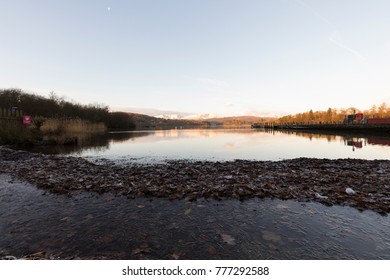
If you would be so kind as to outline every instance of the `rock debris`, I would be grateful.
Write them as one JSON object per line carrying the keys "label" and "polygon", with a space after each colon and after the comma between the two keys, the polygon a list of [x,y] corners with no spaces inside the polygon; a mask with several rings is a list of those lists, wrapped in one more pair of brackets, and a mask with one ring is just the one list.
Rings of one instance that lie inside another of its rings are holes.
{"label": "rock debris", "polygon": [[[71,196],[73,192],[85,190],[100,193],[111,192],[131,198],[149,196],[193,200],[203,197],[217,199],[238,199],[242,200],[254,197],[265,198],[292,199],[300,201],[315,201],[327,205],[345,205],[361,210],[369,209],[382,214],[390,213],[390,160],[326,159],[301,158],[278,161],[256,161],[240,160],[221,162],[179,160],[153,164],[141,164],[137,163],[119,164],[106,160],[98,164],[79,157],[69,157],[38,154],[15,150],[0,145],[0,172],[10,174],[16,179],[21,179],[53,193],[63,194]],[[353,190],[354,195],[350,195],[349,189]]]}

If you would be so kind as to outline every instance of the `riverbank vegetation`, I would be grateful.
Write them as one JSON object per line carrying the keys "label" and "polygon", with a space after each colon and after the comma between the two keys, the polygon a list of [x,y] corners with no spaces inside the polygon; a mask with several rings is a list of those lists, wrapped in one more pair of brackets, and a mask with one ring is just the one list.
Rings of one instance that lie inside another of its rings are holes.
{"label": "riverbank vegetation", "polygon": [[[48,98],[31,93],[24,92],[19,89],[4,89],[0,91],[0,106],[1,110],[0,119],[0,143],[5,144],[30,144],[34,142],[41,141],[51,137],[51,142],[55,142],[59,139],[69,139],[69,135],[73,133],[99,133],[104,132],[110,129],[133,129],[135,125],[127,113],[110,112],[107,106],[100,104],[94,104],[84,105],[65,100],[65,98],[57,96],[53,91]],[[22,120],[22,115],[27,115],[32,117],[32,123],[27,125],[23,125]],[[67,142],[61,140],[58,142]]]}
{"label": "riverbank vegetation", "polygon": [[27,128],[19,121],[5,120],[0,119],[0,144],[17,144],[26,145],[32,142],[38,141],[42,139],[42,135],[37,129],[33,129]]}
{"label": "riverbank vegetation", "polygon": [[330,108],[325,111],[315,111],[311,110],[306,112],[290,115],[284,116],[278,119],[276,123],[281,124],[303,123],[306,124],[337,123],[342,123],[347,115],[359,113],[363,113],[364,116],[368,118],[390,118],[390,107],[388,107],[386,103],[382,103],[380,106],[374,105],[368,110],[360,110],[356,108],[352,107],[345,109],[334,109]]}
{"label": "riverbank vegetation", "polygon": [[109,112],[109,108],[102,104],[94,104],[84,105],[69,101],[67,101],[64,97],[60,97],[53,92],[51,92],[48,98],[34,94],[25,92],[19,89],[5,89],[0,91],[0,107],[5,108],[13,108],[22,111],[24,115],[29,115],[34,117],[34,119],[38,117],[46,119],[67,120],[71,119],[88,121],[88,123],[102,123],[106,125],[109,130],[114,120],[123,128],[129,129],[134,128],[134,124],[128,116],[127,114],[121,114]]}

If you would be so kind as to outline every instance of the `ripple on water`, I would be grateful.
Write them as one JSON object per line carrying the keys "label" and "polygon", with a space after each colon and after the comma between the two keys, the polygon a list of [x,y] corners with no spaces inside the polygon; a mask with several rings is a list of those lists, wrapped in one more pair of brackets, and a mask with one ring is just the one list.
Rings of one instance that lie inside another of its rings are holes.
{"label": "ripple on water", "polygon": [[18,182],[10,183],[11,177],[0,174],[0,249],[18,257],[43,251],[61,258],[71,258],[94,259],[98,258],[121,259],[326,259],[390,259],[389,245],[390,241],[389,227],[390,221],[389,216],[382,216],[371,211],[360,212],[352,208],[339,206],[327,207],[318,203],[306,203],[266,199],[252,199],[242,202],[230,199],[219,201],[202,199],[194,202],[156,198],[145,198],[129,199],[108,193],[101,195],[85,192],[81,192],[70,198],[65,196],[53,195],[30,185]]}

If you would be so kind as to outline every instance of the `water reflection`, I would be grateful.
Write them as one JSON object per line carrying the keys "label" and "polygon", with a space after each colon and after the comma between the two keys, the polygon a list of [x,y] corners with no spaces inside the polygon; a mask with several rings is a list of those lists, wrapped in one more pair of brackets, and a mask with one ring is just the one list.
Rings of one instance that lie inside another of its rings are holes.
{"label": "water reflection", "polygon": [[140,131],[126,131],[122,132],[111,132],[107,134],[106,135],[107,142],[120,143],[130,140],[134,141],[137,138],[149,136],[152,133],[150,132],[144,131],[146,132]]}
{"label": "water reflection", "polygon": [[355,151],[355,149],[359,149],[363,148],[363,145],[366,146],[368,138],[357,137],[352,134],[336,135],[328,134],[304,132],[284,131],[279,131],[277,132],[285,133],[289,135],[295,135],[299,137],[302,137],[307,138],[311,141],[314,139],[326,139],[328,143],[329,142],[338,142],[343,141],[344,145],[352,147],[352,151]]}
{"label": "water reflection", "polygon": [[[369,135],[341,133],[342,134],[328,133],[266,130],[238,129],[227,130],[223,129],[195,129],[188,130],[148,131],[141,137],[129,141],[125,141],[119,145],[113,146],[102,156],[114,159],[128,155],[134,158],[140,158],[154,160],[174,159],[219,160],[247,159],[252,160],[275,160],[300,157],[335,158],[390,159],[390,137],[386,135]],[[361,150],[364,146],[364,151],[356,152],[356,148]]]}
{"label": "water reflection", "polygon": [[328,133],[320,132],[310,132],[294,131],[278,130],[274,130],[266,129],[265,132],[275,135],[280,134],[285,134],[293,136],[302,137],[307,138],[311,140],[316,139],[325,139],[329,142],[336,142],[342,140],[346,146],[349,146],[360,149],[368,145],[373,145],[390,146],[390,135],[384,133],[384,134],[371,135],[371,134],[342,133],[326,132]]}
{"label": "water reflection", "polygon": [[390,135],[372,135],[326,132],[292,131],[261,130],[247,129],[176,129],[172,130],[114,132],[101,135],[94,135],[86,134],[78,136],[79,140],[78,145],[72,146],[48,146],[34,147],[33,151],[48,153],[78,155],[88,157],[103,157],[115,160],[126,158],[133,160],[138,159],[149,161],[172,159],[221,160],[247,159],[252,160],[276,160],[300,157],[331,158],[390,159]]}
{"label": "water reflection", "polygon": [[354,137],[350,137],[348,138],[344,138],[344,141],[345,145],[350,146],[351,146],[353,151],[355,151],[355,148],[359,149],[363,148],[363,142],[365,147],[367,143],[367,139]]}
{"label": "water reflection", "polygon": [[133,140],[138,137],[144,137],[150,135],[150,132],[133,132],[125,131],[127,132],[103,133],[73,133],[68,135],[68,137],[77,139],[77,145],[38,145],[26,149],[33,152],[37,152],[47,154],[62,154],[66,155],[71,154],[80,154],[83,152],[101,153],[109,149],[111,143],[122,143],[131,140]]}
{"label": "water reflection", "polygon": [[[390,225],[390,217],[380,215],[370,211],[359,212],[353,208],[336,206],[329,207],[316,203],[302,203],[290,201],[252,199],[244,202],[233,200],[216,201],[210,200],[201,200],[194,202],[160,199],[140,199],[130,200],[110,194],[99,195],[87,193],[81,193],[71,198],[49,194],[43,195],[44,191],[22,184],[5,184],[0,185],[0,250],[5,250],[9,253],[21,256],[41,251],[64,258],[68,257],[87,259],[103,258],[114,259],[311,259],[390,259],[390,235],[388,229]],[[6,182],[10,179],[0,175],[1,182]]]}
{"label": "water reflection", "polygon": [[390,138],[388,137],[384,138],[386,137],[381,138],[377,137],[366,138],[367,142],[367,144],[371,145],[375,145],[390,146]]}

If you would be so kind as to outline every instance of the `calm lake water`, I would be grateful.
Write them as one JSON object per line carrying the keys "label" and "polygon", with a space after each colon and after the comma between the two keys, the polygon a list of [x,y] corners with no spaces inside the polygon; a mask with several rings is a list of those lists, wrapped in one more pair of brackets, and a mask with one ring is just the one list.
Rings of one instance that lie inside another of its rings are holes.
{"label": "calm lake water", "polygon": [[[25,255],[42,251],[63,258],[72,257],[86,259],[102,258],[113,259],[302,259],[390,259],[390,217],[379,215],[371,211],[359,212],[353,208],[336,206],[328,207],[318,203],[306,203],[266,199],[252,199],[241,202],[237,200],[199,200],[194,202],[149,198],[130,199],[109,194],[100,195],[82,192],[71,198],[65,196],[49,194],[32,186],[20,183],[13,184],[3,183],[0,187],[0,248],[19,257]],[[11,177],[0,174],[0,182],[7,182]]]}
{"label": "calm lake water", "polygon": [[[303,203],[291,200],[251,199],[244,201],[229,199],[218,201],[202,199],[194,202],[156,198],[139,198],[132,200],[110,194],[99,195],[83,191],[72,197],[51,194],[24,183],[9,183],[11,177],[0,173],[0,249],[18,257],[42,251],[64,258],[73,257],[85,259],[91,258],[126,259],[351,259],[390,259],[390,217],[380,215],[371,211],[360,212],[353,208],[336,206],[328,207],[315,202]],[[152,162],[173,159],[212,160],[231,160],[235,159],[276,160],[300,157],[337,158],[390,159],[390,136],[341,135],[308,133],[292,133],[246,129],[234,130],[178,130],[118,132],[98,136],[80,135],[78,146],[46,147],[36,147],[34,151],[47,153],[82,156],[94,160],[105,158],[119,162],[133,161]]]}
{"label": "calm lake water", "polygon": [[95,137],[86,135],[80,137],[80,145],[76,147],[52,147],[50,151],[49,147],[37,148],[46,153],[58,153],[76,155],[94,158],[105,158],[119,161],[136,160],[149,162],[154,161],[177,159],[208,160],[214,161],[239,159],[258,160],[277,160],[301,157],[330,158],[390,159],[390,136],[368,136],[352,134],[336,135],[335,134],[270,131],[247,129],[195,129],[181,130],[176,130],[116,132]]}

